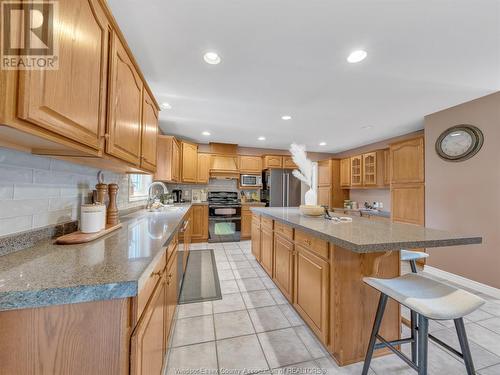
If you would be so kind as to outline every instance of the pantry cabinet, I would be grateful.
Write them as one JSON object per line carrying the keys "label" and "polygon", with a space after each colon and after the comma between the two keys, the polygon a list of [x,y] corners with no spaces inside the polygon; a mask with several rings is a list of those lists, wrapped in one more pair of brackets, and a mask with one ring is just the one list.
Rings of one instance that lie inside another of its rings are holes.
{"label": "pantry cabinet", "polygon": [[294,262],[294,245],[292,241],[279,234],[275,233],[274,240],[274,259],[273,266],[274,270],[273,275],[273,279],[276,284],[288,301],[292,303],[293,297],[293,278],[294,268],[293,270]]}
{"label": "pantry cabinet", "polygon": [[240,173],[245,174],[261,174],[262,170],[262,157],[258,156],[254,156],[240,155],[239,158],[239,169]]}
{"label": "pantry cabinet", "polygon": [[208,184],[209,182],[209,174],[210,168],[211,156],[210,154],[202,153],[198,153],[197,160],[197,183],[202,184]]}
{"label": "pantry cabinet", "polygon": [[158,119],[158,111],[152,98],[148,91],[144,90],[143,96],[142,113],[142,124],[141,147],[141,161],[140,165],[142,169],[152,172],[156,172],[157,156]]}
{"label": "pantry cabinet", "polygon": [[118,36],[116,34],[112,37],[110,64],[111,62],[110,75],[110,91],[108,101],[108,105],[109,109],[108,116],[106,151],[108,154],[135,165],[139,165],[141,154],[141,116],[143,83],[131,59]]}
{"label": "pantry cabinet", "polygon": [[181,141],[181,174],[182,182],[193,183],[197,183],[197,177],[198,171],[197,167],[198,155],[198,148],[197,144],[190,143],[185,141]]}

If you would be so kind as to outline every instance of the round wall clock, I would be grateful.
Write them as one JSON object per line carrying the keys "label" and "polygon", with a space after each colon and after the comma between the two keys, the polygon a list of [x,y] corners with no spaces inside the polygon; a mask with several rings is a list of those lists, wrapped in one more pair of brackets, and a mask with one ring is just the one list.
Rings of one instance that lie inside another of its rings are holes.
{"label": "round wall clock", "polygon": [[455,162],[467,160],[476,154],[482,147],[484,139],[483,133],[475,126],[463,124],[451,127],[443,132],[438,138],[435,145],[436,152],[441,158],[447,161],[455,161]]}

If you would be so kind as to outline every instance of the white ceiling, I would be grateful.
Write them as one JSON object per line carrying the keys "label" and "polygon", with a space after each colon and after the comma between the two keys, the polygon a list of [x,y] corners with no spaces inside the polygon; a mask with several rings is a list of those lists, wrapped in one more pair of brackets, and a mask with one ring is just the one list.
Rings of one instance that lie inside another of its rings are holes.
{"label": "white ceiling", "polygon": [[[214,141],[236,143],[245,146],[285,148],[293,141],[305,144],[309,150],[337,152],[422,128],[424,115],[500,90],[500,0],[169,0],[107,0],[158,101],[171,103],[172,109],[160,113],[161,128],[165,133],[180,135],[201,142]],[[348,64],[346,58],[351,51],[360,48],[365,49],[369,56],[360,64]],[[217,51],[223,59],[220,65],[207,65],[202,57],[206,51]],[[285,113],[294,117],[289,121],[280,120]],[[200,134],[205,129],[211,133],[209,138]],[[258,141],[257,136],[266,136],[266,142]],[[327,141],[327,146],[318,146],[319,141]]]}

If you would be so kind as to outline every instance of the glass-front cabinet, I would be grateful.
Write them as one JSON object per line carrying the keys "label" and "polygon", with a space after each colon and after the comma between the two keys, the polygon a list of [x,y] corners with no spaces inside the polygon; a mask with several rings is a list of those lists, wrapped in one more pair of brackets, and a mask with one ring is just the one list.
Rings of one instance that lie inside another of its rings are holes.
{"label": "glass-front cabinet", "polygon": [[368,153],[362,155],[363,159],[362,165],[363,175],[363,182],[365,186],[370,185],[377,185],[377,156],[376,152],[372,152]]}
{"label": "glass-front cabinet", "polygon": [[355,156],[351,157],[351,186],[360,186],[363,184],[362,175],[362,157],[360,154],[359,156]]}

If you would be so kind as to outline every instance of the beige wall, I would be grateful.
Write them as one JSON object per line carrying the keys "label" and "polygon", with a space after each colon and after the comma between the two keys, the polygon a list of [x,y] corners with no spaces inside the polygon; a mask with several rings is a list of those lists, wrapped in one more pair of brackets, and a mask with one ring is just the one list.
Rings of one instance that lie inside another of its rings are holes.
{"label": "beige wall", "polygon": [[[426,226],[482,236],[484,241],[482,245],[429,249],[430,256],[428,261],[430,265],[500,289],[500,92],[492,94],[430,115],[425,118],[426,172]],[[480,152],[474,157],[466,161],[458,163],[447,162],[440,159],[434,149],[436,138],[447,128],[458,124],[470,124],[479,127],[485,135],[485,142]]]}

